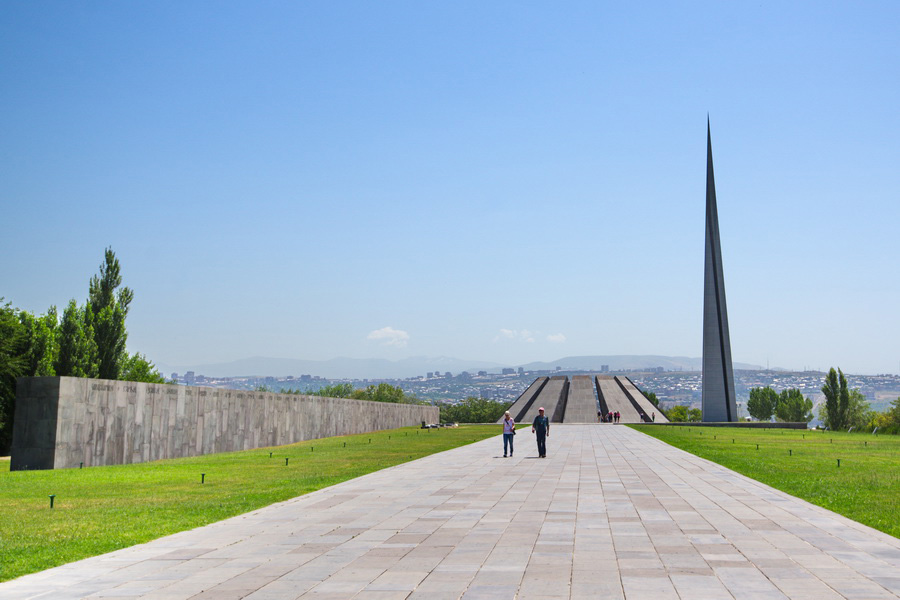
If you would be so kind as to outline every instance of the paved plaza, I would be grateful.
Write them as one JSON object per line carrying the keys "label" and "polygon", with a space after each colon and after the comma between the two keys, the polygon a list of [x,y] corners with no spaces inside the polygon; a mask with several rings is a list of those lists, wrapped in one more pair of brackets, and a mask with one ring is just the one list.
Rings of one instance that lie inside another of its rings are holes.
{"label": "paved plaza", "polygon": [[258,600],[313,598],[325,600],[611,598],[660,600],[898,598],[900,594],[900,541],[778,491],[620,425],[552,425],[547,459],[538,459],[532,434],[520,429],[514,458],[503,459],[500,436],[373,474],[215,524],[0,584],[0,600],[99,598]]}

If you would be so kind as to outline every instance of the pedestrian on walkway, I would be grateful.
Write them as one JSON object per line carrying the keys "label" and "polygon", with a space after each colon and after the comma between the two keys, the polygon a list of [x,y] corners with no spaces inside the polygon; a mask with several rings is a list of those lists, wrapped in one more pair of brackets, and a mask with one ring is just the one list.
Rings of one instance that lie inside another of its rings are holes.
{"label": "pedestrian on walkway", "polygon": [[515,423],[512,419],[509,411],[506,411],[504,416],[503,427],[503,444],[504,452],[503,457],[507,457],[507,446],[509,456],[512,457],[513,453],[513,444],[515,432]]}
{"label": "pedestrian on walkway", "polygon": [[544,408],[540,406],[538,416],[535,417],[532,427],[532,433],[536,434],[537,445],[540,458],[546,457],[546,437],[549,437],[549,420],[544,414]]}

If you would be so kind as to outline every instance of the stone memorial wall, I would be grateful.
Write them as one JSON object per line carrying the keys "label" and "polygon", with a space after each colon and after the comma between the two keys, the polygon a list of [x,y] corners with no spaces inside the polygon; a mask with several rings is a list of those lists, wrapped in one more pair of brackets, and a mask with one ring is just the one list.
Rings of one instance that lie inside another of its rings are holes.
{"label": "stone memorial wall", "polygon": [[323,397],[66,377],[40,377],[18,379],[10,470],[65,468],[123,464],[282,445],[312,439],[382,430],[438,422],[438,407],[387,403]]}

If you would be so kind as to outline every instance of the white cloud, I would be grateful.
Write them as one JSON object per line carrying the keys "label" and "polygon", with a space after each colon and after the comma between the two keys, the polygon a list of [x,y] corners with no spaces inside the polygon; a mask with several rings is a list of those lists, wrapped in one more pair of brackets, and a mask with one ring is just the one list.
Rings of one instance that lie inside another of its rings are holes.
{"label": "white cloud", "polygon": [[367,335],[367,339],[379,342],[382,346],[389,346],[402,348],[406,346],[410,336],[406,331],[395,329],[389,326],[371,332]]}
{"label": "white cloud", "polygon": [[501,328],[498,335],[494,337],[493,342],[495,343],[503,339],[515,340],[520,342],[531,343],[535,343],[534,332],[527,330],[514,330]]}
{"label": "white cloud", "polygon": [[566,341],[566,336],[560,332],[556,334],[551,334],[546,337],[547,341],[553,343],[562,343]]}

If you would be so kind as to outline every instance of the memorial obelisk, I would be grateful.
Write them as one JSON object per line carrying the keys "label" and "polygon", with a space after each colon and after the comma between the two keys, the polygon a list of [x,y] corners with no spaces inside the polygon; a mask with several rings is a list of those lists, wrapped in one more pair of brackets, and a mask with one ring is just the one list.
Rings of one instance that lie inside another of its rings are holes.
{"label": "memorial obelisk", "polygon": [[707,152],[706,217],[703,335],[702,380],[702,422],[729,422],[738,420],[734,387],[734,380],[727,315],[714,177],[710,128],[708,120]]}

